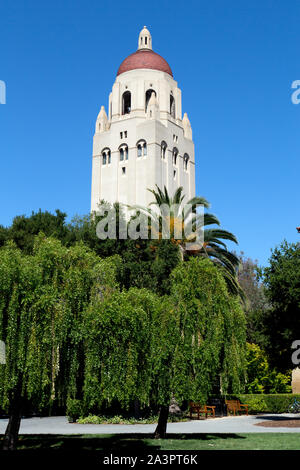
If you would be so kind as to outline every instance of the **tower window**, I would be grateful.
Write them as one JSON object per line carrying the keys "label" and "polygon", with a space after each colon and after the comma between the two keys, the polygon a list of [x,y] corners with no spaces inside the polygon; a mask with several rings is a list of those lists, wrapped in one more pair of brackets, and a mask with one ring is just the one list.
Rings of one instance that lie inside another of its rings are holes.
{"label": "tower window", "polygon": [[189,158],[188,154],[185,153],[184,156],[183,160],[184,170],[186,171],[188,170],[188,166]]}
{"label": "tower window", "polygon": [[153,92],[155,93],[155,97],[156,95],[156,94],[155,90],[151,89],[149,89],[146,91],[145,98],[145,113],[147,110],[148,104]]}
{"label": "tower window", "polygon": [[138,153],[138,157],[141,157],[142,155],[142,145],[140,144],[139,143],[137,147]]}
{"label": "tower window", "polygon": [[109,165],[111,162],[111,154],[110,149],[104,149],[102,152],[102,164],[105,165],[108,163]]}
{"label": "tower window", "polygon": [[166,142],[162,141],[161,146],[161,158],[164,159],[165,159],[166,155],[167,146]]}
{"label": "tower window", "polygon": [[137,155],[138,157],[147,156],[147,145],[146,141],[142,140],[137,143]]}
{"label": "tower window", "polygon": [[122,175],[125,175],[126,173],[126,167],[122,167]]}
{"label": "tower window", "polygon": [[172,161],[175,166],[177,164],[178,150],[175,146],[173,149],[172,156]]}
{"label": "tower window", "polygon": [[119,149],[120,162],[121,161],[128,160],[128,146],[124,144],[122,144],[122,145]]}
{"label": "tower window", "polygon": [[131,110],[131,93],[128,91],[127,91],[123,93],[122,102],[122,115],[129,114]]}
{"label": "tower window", "polygon": [[145,43],[147,46],[147,37],[145,37]]}
{"label": "tower window", "polygon": [[170,96],[170,113],[173,118],[175,118],[175,100],[172,94]]}

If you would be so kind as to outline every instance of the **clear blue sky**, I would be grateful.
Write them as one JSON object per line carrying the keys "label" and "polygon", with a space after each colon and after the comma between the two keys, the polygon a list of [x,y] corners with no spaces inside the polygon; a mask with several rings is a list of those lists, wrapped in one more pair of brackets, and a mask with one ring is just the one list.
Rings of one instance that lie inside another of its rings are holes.
{"label": "clear blue sky", "polygon": [[166,58],[182,91],[183,111],[188,113],[192,126],[196,152],[196,177],[197,193],[212,202],[212,210],[222,220],[222,226],[236,234],[240,242],[239,249],[265,265],[271,249],[285,238],[289,241],[300,241],[295,229],[300,224],[299,201],[300,106],[291,103],[291,83],[300,78],[299,55],[300,33],[300,2],[296,0],[243,0],[139,1],[54,0],[50,2],[27,0],[4,0],[0,6],[0,78],[7,84],[7,105],[0,105],[0,194],[1,200],[0,225],[9,225],[15,215],[30,213],[39,209],[53,211],[58,208],[68,213],[68,217],[89,212],[90,203],[92,139],[96,117],[102,104],[106,106],[118,67],[125,57],[136,50],[138,33],[145,24],[152,34],[154,50]]}

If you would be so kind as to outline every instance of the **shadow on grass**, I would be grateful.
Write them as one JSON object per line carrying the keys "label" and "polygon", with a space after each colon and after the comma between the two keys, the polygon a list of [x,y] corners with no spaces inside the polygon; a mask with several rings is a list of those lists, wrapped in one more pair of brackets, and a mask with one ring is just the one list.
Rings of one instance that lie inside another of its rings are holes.
{"label": "shadow on grass", "polygon": [[[161,445],[165,440],[154,439],[152,434],[133,434],[95,435],[20,435],[18,446],[18,450],[54,450],[75,452],[80,451],[98,451],[107,452],[112,451],[122,453],[122,451],[133,452],[137,454],[141,454],[150,451],[160,451]],[[167,434],[166,440],[185,441],[193,440],[208,441],[232,439],[245,439],[245,437],[235,434],[218,434],[194,433],[192,434]],[[2,440],[0,439],[0,449]]]}

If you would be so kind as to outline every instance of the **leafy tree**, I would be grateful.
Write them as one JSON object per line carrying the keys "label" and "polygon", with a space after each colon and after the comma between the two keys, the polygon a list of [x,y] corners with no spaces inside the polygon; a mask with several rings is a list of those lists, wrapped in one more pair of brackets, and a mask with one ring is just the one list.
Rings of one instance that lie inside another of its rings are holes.
{"label": "leafy tree", "polygon": [[180,264],[173,272],[171,276],[171,298],[165,300],[154,319],[155,332],[154,339],[154,382],[153,391],[155,398],[155,402],[161,406],[158,426],[156,430],[156,437],[164,437],[166,432],[169,404],[173,396],[179,404],[185,400],[206,401],[211,391],[217,377],[221,377],[222,388],[223,394],[227,391],[240,392],[243,388],[246,350],[245,319],[239,301],[228,293],[224,279],[218,269],[209,259],[193,258],[187,262]]}
{"label": "leafy tree", "polygon": [[64,403],[68,395],[75,394],[80,388],[82,364],[82,318],[91,296],[103,296],[105,292],[104,286],[113,286],[116,268],[112,268],[116,261],[109,260],[101,261],[96,255],[82,244],[77,245],[68,249],[55,239],[46,238],[40,233],[35,242],[32,255],[25,255],[11,242],[0,249],[0,339],[6,343],[6,364],[0,366],[0,407],[9,413],[9,421],[4,440],[4,449],[14,449],[16,445],[22,412],[27,402],[31,402],[41,409],[56,400]]}
{"label": "leafy tree", "polygon": [[159,422],[155,433],[156,437],[165,437],[169,406],[172,396],[180,403],[186,400],[206,400],[217,377],[222,376],[222,391],[231,390],[239,393],[242,389],[245,360],[245,339],[244,316],[237,299],[229,295],[223,277],[211,261],[196,258],[181,264],[171,274],[171,296],[160,297],[147,290],[134,288],[121,292],[116,290],[103,299],[92,298],[85,319],[85,357],[84,392],[83,397],[84,409],[89,411],[93,408],[111,404],[116,401],[126,408],[136,398],[142,406],[153,405],[160,408]]}
{"label": "leafy tree", "polygon": [[269,303],[265,293],[265,288],[263,284],[260,280],[261,271],[256,262],[244,256],[244,253],[241,252],[239,258],[238,281],[243,291],[244,295],[243,309],[245,311],[247,323],[247,341],[260,344],[261,340],[259,332],[259,320],[262,312],[265,312],[269,307]]}
{"label": "leafy tree", "polygon": [[[173,244],[177,246],[183,256],[195,255],[208,258],[214,261],[223,274],[230,292],[242,294],[236,278],[236,274],[239,261],[236,255],[228,250],[223,240],[229,240],[237,243],[236,237],[231,233],[225,230],[217,228],[206,228],[211,225],[221,225],[216,216],[210,213],[204,213],[203,217],[196,210],[197,205],[203,205],[205,209],[210,206],[209,202],[203,197],[195,197],[184,203],[185,197],[182,186],[178,188],[172,198],[165,187],[163,192],[157,185],[155,190],[149,190],[154,196],[154,201],[146,208],[138,206],[130,207],[140,211],[151,220],[152,225],[156,228],[156,236],[159,241],[163,239],[166,233],[170,232],[170,239]],[[202,245],[197,241],[197,234],[200,239],[204,241]],[[189,205],[189,209],[185,210],[185,205]],[[154,209],[151,208],[155,205]]]}
{"label": "leafy tree", "polygon": [[0,247],[4,245],[7,239],[7,235],[8,229],[4,227],[1,224],[0,226]]}
{"label": "leafy tree", "polygon": [[292,352],[291,348],[293,341],[299,339],[300,325],[300,248],[299,244],[287,243],[285,240],[281,245],[273,250],[269,262],[269,266],[263,270],[263,279],[266,290],[266,294],[271,307],[260,315],[257,323],[260,328],[259,331],[261,338],[261,342],[268,354],[270,364],[283,372],[292,368],[291,356]]}
{"label": "leafy tree", "polygon": [[99,407],[110,404],[116,401],[126,408],[132,401],[137,400],[143,405],[148,405],[152,380],[152,369],[153,353],[152,344],[153,330],[152,317],[159,304],[157,295],[144,289],[131,288],[127,291],[115,291],[104,299],[94,298],[89,307],[85,320],[85,369],[84,392],[84,409],[89,410],[95,406]]}
{"label": "leafy tree", "polygon": [[25,215],[17,216],[13,219],[13,223],[7,230],[7,240],[13,240],[20,249],[27,254],[32,253],[34,244],[34,238],[42,231],[45,235],[54,237],[64,241],[67,235],[68,230],[66,226],[66,214],[57,209],[54,215],[47,211],[43,212],[40,210],[37,212],[32,212],[31,216],[27,217]]}
{"label": "leafy tree", "polygon": [[119,237],[119,220],[123,220],[123,224],[126,224],[121,206],[117,202],[114,206],[116,217],[116,239],[110,239],[100,240],[95,232],[98,222],[102,220],[104,216],[100,216],[95,213],[83,216],[75,216],[70,223],[66,223],[66,214],[58,210],[54,214],[40,211],[29,216],[16,216],[11,227],[5,228],[0,226],[0,247],[4,244],[6,240],[13,240],[22,251],[27,254],[32,254],[35,236],[41,231],[47,236],[52,236],[58,239],[66,246],[72,246],[81,241],[101,258],[110,257],[117,254],[122,257],[123,263],[119,265],[119,269],[117,275],[119,284],[127,289],[134,287],[147,288],[161,294],[168,293],[169,283],[168,279],[171,271],[178,263],[180,258],[174,246],[167,240],[159,247],[153,246],[150,240],[137,240],[123,239]]}
{"label": "leafy tree", "polygon": [[285,375],[270,367],[266,354],[258,345],[247,343],[247,374],[246,393],[287,393],[291,392],[291,374]]}

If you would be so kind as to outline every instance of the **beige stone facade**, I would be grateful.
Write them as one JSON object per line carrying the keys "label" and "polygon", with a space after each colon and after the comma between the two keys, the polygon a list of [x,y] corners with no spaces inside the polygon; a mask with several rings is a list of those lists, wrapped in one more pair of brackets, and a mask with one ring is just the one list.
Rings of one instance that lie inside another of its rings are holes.
{"label": "beige stone facade", "polygon": [[292,393],[299,394],[300,394],[300,368],[295,368],[292,372]]}

